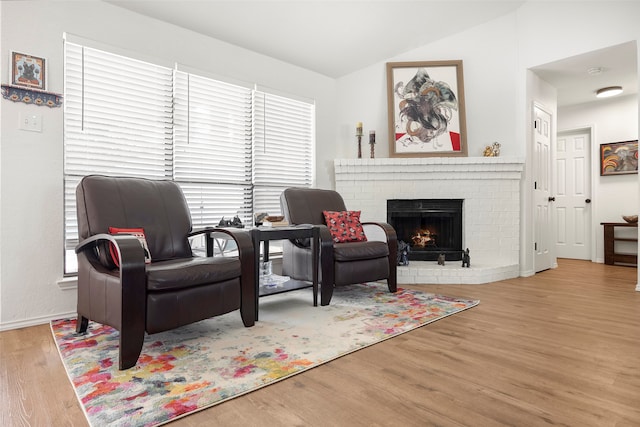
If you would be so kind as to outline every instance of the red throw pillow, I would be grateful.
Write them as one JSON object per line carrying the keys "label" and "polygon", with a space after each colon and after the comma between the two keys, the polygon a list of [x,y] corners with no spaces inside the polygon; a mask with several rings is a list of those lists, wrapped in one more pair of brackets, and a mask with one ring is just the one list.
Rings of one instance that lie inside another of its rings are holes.
{"label": "red throw pillow", "polygon": [[360,222],[360,211],[343,211],[339,212],[333,211],[323,211],[325,221],[335,243],[353,242],[362,241],[367,241],[362,225]]}
{"label": "red throw pillow", "polygon": [[[125,228],[109,227],[109,233],[113,235],[122,234],[132,235],[137,237],[144,250],[145,258],[145,263],[151,263],[151,256],[148,247],[144,230],[143,228]],[[115,265],[119,268],[119,258],[118,253],[114,244],[110,243],[109,251],[112,259]]]}

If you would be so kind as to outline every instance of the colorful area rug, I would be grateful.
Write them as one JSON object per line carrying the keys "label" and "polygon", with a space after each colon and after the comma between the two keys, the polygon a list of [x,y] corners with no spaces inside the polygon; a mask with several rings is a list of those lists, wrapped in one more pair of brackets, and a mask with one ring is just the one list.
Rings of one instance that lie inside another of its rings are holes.
{"label": "colorful area rug", "polygon": [[260,298],[260,319],[253,328],[245,328],[237,311],[171,331],[147,336],[138,365],[122,372],[117,369],[118,351],[118,331],[90,321],[88,334],[79,337],[75,332],[75,318],[51,321],[53,335],[69,377],[91,426],[153,426],[162,424],[260,388],[347,354],[477,305],[479,301],[447,297],[400,288],[396,294],[389,293],[385,284],[364,284],[336,288],[330,306],[313,307],[311,291],[306,289]]}

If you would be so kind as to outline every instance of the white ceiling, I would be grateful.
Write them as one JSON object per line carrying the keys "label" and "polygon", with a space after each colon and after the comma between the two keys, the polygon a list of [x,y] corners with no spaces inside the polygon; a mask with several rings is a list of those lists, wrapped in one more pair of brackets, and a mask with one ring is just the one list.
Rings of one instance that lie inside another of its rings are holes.
{"label": "white ceiling", "polygon": [[480,0],[416,1],[394,0],[365,1],[305,0],[287,1],[265,0],[256,1],[242,0],[228,1],[206,0],[157,0],[153,1],[105,0],[109,3],[287,62],[333,78],[337,78],[386,59],[488,21],[517,9],[525,1],[521,0],[484,1]]}
{"label": "white ceiling", "polygon": [[[558,106],[565,106],[592,102],[596,102],[595,93],[598,89],[611,86],[623,86],[623,95],[634,94],[638,93],[637,50],[635,41],[590,52],[533,68],[533,70],[538,76],[558,89]],[[588,71],[597,68],[601,69],[599,74],[593,74]]]}
{"label": "white ceiling", "polygon": [[[321,1],[313,0],[239,0],[229,1],[205,0],[103,0],[108,3],[236,45],[333,78],[337,78],[509,13],[521,6],[526,0],[508,0],[488,1],[480,0],[416,1],[394,0]],[[623,85],[626,93],[637,93],[636,44],[628,44],[537,67],[535,72],[558,89],[560,106],[592,101],[594,90],[604,86]],[[585,71],[592,67],[603,67],[601,76],[589,76]]]}

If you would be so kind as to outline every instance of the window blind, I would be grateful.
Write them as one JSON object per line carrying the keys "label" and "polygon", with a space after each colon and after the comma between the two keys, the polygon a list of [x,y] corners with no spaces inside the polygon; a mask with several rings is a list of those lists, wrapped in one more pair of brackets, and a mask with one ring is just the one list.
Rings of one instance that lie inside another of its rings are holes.
{"label": "window blind", "polygon": [[216,225],[221,218],[232,219],[236,214],[246,223],[250,223],[252,209],[251,190],[251,132],[252,100],[251,89],[179,71],[174,71],[174,163],[173,178],[181,185],[191,212],[194,226]]}
{"label": "window blind", "polygon": [[311,187],[313,180],[313,156],[315,104],[260,91],[254,91],[254,125],[253,154],[254,212],[267,212],[272,215],[281,213],[279,201],[280,194],[285,188],[294,186],[303,187]]}
{"label": "window blind", "polygon": [[136,176],[161,179],[171,178],[172,164],[172,69],[68,42],[65,42],[65,59],[64,148],[65,204],[65,249],[73,249],[78,241],[75,195],[75,189],[83,175],[94,174]]}
{"label": "window blind", "polygon": [[246,226],[252,224],[254,212],[280,213],[279,198],[283,189],[290,186],[311,186],[313,179],[313,156],[315,109],[313,104],[220,81],[92,48],[65,40],[64,172],[65,202],[65,273],[76,272],[74,248],[78,241],[75,190],[82,176],[91,174],[144,177],[154,179],[173,179],[181,186],[190,209],[194,227],[216,225],[223,218],[231,220],[237,214]]}

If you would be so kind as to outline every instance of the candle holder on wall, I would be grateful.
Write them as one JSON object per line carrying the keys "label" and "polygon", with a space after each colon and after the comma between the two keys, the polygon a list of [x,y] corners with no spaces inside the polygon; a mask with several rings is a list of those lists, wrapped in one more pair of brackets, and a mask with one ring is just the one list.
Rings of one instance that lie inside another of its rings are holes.
{"label": "candle holder on wall", "polygon": [[363,132],[362,122],[358,122],[356,130],[356,134],[358,146],[358,151],[357,158],[360,159],[362,158],[362,151],[361,144],[362,140]]}
{"label": "candle holder on wall", "polygon": [[375,131],[370,131],[369,134],[370,154],[370,158],[375,158]]}

